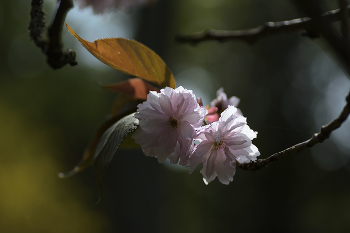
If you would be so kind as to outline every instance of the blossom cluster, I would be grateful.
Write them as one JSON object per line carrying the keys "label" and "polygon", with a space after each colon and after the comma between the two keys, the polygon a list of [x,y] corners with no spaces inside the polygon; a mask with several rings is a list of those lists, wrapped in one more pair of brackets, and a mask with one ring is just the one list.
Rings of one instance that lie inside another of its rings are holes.
{"label": "blossom cluster", "polygon": [[200,171],[203,175],[203,179],[206,184],[212,181],[217,177],[222,184],[229,184],[233,179],[237,163],[246,163],[251,161],[255,161],[260,154],[256,146],[252,144],[252,140],[257,137],[257,132],[251,130],[247,124],[246,119],[237,107],[239,100],[236,96],[228,99],[222,88],[218,90],[216,99],[211,102],[211,106],[203,107],[191,90],[187,90],[181,86],[175,89],[167,87],[159,92],[151,91],[147,96],[147,101],[138,105],[138,109],[135,117],[139,119],[140,127],[136,130],[132,136],[141,147],[145,155],[155,157],[161,162],[169,158],[171,163],[178,163],[189,168],[191,174],[199,164],[204,165]]}

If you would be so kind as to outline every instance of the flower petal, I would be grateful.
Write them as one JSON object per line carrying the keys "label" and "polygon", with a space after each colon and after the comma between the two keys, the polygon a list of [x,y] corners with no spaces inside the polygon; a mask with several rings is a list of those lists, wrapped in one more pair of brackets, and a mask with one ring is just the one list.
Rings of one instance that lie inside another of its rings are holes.
{"label": "flower petal", "polygon": [[210,183],[216,176],[222,184],[228,184],[232,181],[236,170],[236,160],[240,163],[245,163],[255,159],[260,154],[256,146],[252,144],[252,139],[255,138],[257,133],[250,129],[246,122],[246,118],[240,115],[236,115],[238,109],[233,106],[229,106],[221,115],[219,120],[199,129],[195,141],[199,142],[196,150],[190,159],[191,159],[190,168],[190,173],[201,163],[203,163],[203,167],[200,172],[203,174],[203,179],[206,184]]}
{"label": "flower petal", "polygon": [[[197,134],[195,129],[203,124],[206,111],[200,107],[195,96],[192,91],[179,87],[175,89],[167,87],[159,91],[161,93],[151,92],[147,95],[147,101],[138,105],[138,113],[134,114],[139,121],[140,126],[138,131],[134,133],[133,137],[136,143],[140,144],[145,154],[149,156],[153,156],[158,158],[159,162],[163,162],[168,156],[172,163],[177,163],[180,158],[181,164],[190,165],[190,156],[195,148],[193,139]],[[172,118],[176,118],[177,122],[174,126]]]}
{"label": "flower petal", "polygon": [[164,95],[159,98],[159,104],[162,110],[168,117],[172,117],[174,113],[174,111],[172,105],[172,104],[169,97],[165,95]]}
{"label": "flower petal", "polygon": [[233,177],[235,173],[236,169],[235,168],[235,160],[234,160],[231,162],[226,163],[226,158],[225,154],[221,153],[223,154],[218,154],[216,161],[215,170],[217,174],[218,178],[220,182],[227,185],[232,181],[233,181]]}
{"label": "flower petal", "polygon": [[[212,150],[211,154],[209,156],[207,161],[206,172],[206,177],[209,178],[212,176],[213,176],[215,169],[215,161],[217,157],[218,151],[218,150]],[[221,152],[219,149],[219,154]]]}

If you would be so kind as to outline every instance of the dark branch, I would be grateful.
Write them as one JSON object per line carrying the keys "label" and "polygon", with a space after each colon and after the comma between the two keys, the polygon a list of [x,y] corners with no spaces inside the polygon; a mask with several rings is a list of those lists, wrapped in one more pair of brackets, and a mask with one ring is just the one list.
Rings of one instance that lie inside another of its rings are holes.
{"label": "dark branch", "polygon": [[[268,35],[272,35],[302,30],[306,30],[306,33],[303,34],[312,38],[316,37],[318,35],[309,30],[309,26],[313,19],[309,17],[304,17],[291,20],[276,22],[268,22],[261,26],[255,28],[243,30],[222,30],[208,29],[205,31],[192,34],[188,35],[180,35],[176,37],[177,42],[197,44],[204,41],[215,40],[222,42],[230,40],[242,40],[249,43],[253,43],[260,38]],[[342,17],[340,8],[323,14],[322,13],[322,18],[328,22],[334,22],[342,19]]]}
{"label": "dark branch", "polygon": [[339,5],[340,9],[341,19],[341,30],[343,35],[343,39],[344,43],[348,43],[350,38],[350,34],[349,29],[350,29],[349,16],[349,11],[347,11],[348,0],[338,0]]}
{"label": "dark branch", "polygon": [[328,124],[323,126],[322,127],[320,132],[315,134],[308,140],[301,143],[295,145],[287,149],[280,152],[276,153],[265,159],[260,159],[256,161],[252,161],[249,163],[243,164],[239,164],[239,168],[240,167],[245,170],[256,171],[268,166],[270,164],[288,155],[300,152],[306,148],[315,146],[317,144],[323,142],[330,137],[331,133],[336,129],[340,127],[347,118],[350,113],[350,92],[346,98],[346,104],[343,109],[339,116]]}
{"label": "dark branch", "polygon": [[41,48],[42,52],[47,56],[47,63],[54,69],[62,68],[64,65],[69,64],[72,66],[77,65],[77,61],[75,59],[76,55],[74,51],[70,49],[64,49],[61,41],[61,37],[63,25],[67,14],[70,9],[74,6],[72,0],[61,0],[60,4],[57,11],[55,18],[52,24],[47,31],[45,24],[45,17],[46,13],[43,9],[43,0],[32,0],[32,6],[30,14],[31,16],[31,20],[28,28],[30,32],[30,38],[33,40],[37,47]]}
{"label": "dark branch", "polygon": [[[310,24],[310,28],[315,32],[321,36],[331,49],[331,53],[335,59],[341,65],[345,72],[347,72],[348,78],[350,78],[350,44],[343,39],[340,34],[330,22],[320,15],[324,10],[324,4],[322,0],[310,0],[306,1],[302,0],[293,0],[296,6],[303,12],[313,18],[312,22]],[[339,15],[342,20],[342,15],[340,10]]]}

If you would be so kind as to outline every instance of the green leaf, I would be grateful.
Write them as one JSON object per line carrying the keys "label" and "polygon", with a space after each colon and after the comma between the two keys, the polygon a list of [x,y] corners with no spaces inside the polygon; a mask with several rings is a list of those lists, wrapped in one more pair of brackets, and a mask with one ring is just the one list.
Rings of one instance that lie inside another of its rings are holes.
{"label": "green leaf", "polygon": [[88,167],[92,165],[93,165],[94,156],[99,142],[102,136],[106,130],[125,116],[130,114],[131,113],[136,111],[136,109],[127,109],[127,111],[121,112],[120,113],[120,109],[126,104],[120,100],[118,102],[118,109],[113,109],[114,113],[114,114],[99,126],[92,140],[85,151],[80,161],[74,168],[74,169],[68,172],[64,173],[60,173],[58,174],[60,178],[67,178],[72,176],[79,172],[80,172],[84,170]]}
{"label": "green leaf", "polygon": [[102,178],[105,171],[123,140],[139,126],[139,120],[135,118],[133,113],[121,119],[108,129],[103,135],[100,140],[95,153],[94,162],[95,174],[98,184],[100,192],[100,199],[102,195]]}

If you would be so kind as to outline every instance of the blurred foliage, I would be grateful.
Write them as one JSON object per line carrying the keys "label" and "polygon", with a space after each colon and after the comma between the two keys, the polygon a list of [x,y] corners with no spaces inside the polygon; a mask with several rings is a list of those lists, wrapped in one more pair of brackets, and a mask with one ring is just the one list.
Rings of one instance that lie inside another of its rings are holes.
{"label": "blurred foliage", "polygon": [[[348,232],[350,227],[349,149],[344,146],[349,141],[348,128],[342,133],[332,135],[330,139],[314,148],[283,159],[256,173],[238,170],[233,182],[228,187],[215,181],[206,187],[198,170],[189,176],[187,170],[168,164],[160,165],[156,159],[144,156],[139,149],[122,149],[114,158],[104,177],[104,195],[98,206],[92,205],[97,201],[98,191],[91,168],[71,178],[62,180],[57,177],[57,173],[72,169],[84,152],[99,124],[103,122],[110,113],[116,95],[97,86],[94,82],[120,81],[125,80],[126,76],[106,66],[84,65],[83,61],[77,67],[66,67],[57,71],[50,70],[45,63],[45,58],[29,39],[27,28],[29,20],[30,0],[0,1],[0,163],[0,232],[189,232],[193,233],[220,232]],[[214,98],[216,90],[223,86],[228,96],[237,95],[241,100],[239,107],[247,118],[251,128],[260,132],[254,141],[264,157],[307,139],[323,125],[333,119],[341,109],[350,84],[340,69],[326,53],[327,49],[320,40],[311,41],[297,33],[292,33],[263,38],[252,46],[241,42],[206,42],[194,47],[184,44],[177,44],[174,40],[175,34],[199,31],[207,28],[226,29],[241,29],[258,26],[267,21],[277,21],[299,17],[298,13],[289,1],[227,0],[160,0],[153,6],[133,11],[130,15],[134,22],[135,38],[159,54],[173,73],[178,84],[192,90],[207,104]],[[79,44],[64,31],[65,44],[77,51],[78,62],[90,54],[79,52]],[[46,4],[49,13],[48,22],[54,11],[54,0]],[[100,28],[121,24],[116,21],[106,21]],[[68,23],[77,30],[80,25]],[[85,39],[84,32],[76,31]],[[94,39],[105,36],[96,34]]]}
{"label": "blurred foliage", "polygon": [[[4,100],[0,98],[0,107],[1,117],[0,126],[2,134],[0,145],[1,162],[0,177],[0,204],[1,208],[0,215],[0,232],[98,232],[106,229],[108,225],[104,219],[104,215],[102,212],[95,210],[80,200],[78,196],[83,196],[85,192],[72,183],[68,186],[63,184],[62,180],[57,179],[57,172],[60,168],[58,165],[58,161],[54,159],[62,152],[52,133],[41,125],[34,122],[26,118],[25,114],[8,106]],[[73,194],[69,193],[74,190]]]}

